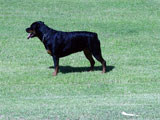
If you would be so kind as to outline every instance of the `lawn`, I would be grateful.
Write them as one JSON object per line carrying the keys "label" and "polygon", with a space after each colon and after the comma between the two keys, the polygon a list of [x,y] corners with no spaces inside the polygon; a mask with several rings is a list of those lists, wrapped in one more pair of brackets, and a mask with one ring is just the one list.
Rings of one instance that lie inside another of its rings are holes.
{"label": "lawn", "polygon": [[[160,41],[160,0],[70,0],[5,0],[1,0],[0,3],[0,120],[160,120],[160,114]],[[84,56],[83,51],[60,59],[60,71],[57,77],[52,76],[53,69],[48,68],[53,65],[53,60],[47,53],[42,43],[36,38],[28,40],[25,28],[29,27],[32,22],[42,20],[49,26],[57,30],[68,31],[88,31],[97,32],[101,43],[102,54],[107,63],[107,73],[101,75],[102,65],[96,61],[95,71],[91,72],[86,72],[89,66],[89,62]],[[121,113],[135,114],[139,116],[126,116]]]}

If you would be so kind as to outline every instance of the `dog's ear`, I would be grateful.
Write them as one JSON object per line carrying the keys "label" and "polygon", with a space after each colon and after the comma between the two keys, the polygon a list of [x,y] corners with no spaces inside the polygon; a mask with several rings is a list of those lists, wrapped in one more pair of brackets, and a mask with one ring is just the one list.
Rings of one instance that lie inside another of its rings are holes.
{"label": "dog's ear", "polygon": [[34,23],[33,26],[35,27],[32,27],[36,30],[40,28],[40,27],[44,25],[44,22],[40,21],[38,21]]}

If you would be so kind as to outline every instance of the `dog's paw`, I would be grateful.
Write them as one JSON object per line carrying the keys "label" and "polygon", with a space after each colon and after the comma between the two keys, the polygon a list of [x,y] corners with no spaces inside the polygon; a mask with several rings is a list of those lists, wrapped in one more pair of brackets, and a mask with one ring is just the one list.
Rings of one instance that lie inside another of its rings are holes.
{"label": "dog's paw", "polygon": [[57,74],[57,72],[53,72],[53,74],[51,75],[56,76]]}

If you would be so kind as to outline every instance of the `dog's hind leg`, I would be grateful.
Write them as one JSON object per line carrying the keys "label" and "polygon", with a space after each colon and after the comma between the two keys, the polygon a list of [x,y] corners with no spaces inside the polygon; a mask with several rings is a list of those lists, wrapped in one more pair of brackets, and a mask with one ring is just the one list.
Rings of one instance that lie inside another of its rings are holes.
{"label": "dog's hind leg", "polygon": [[101,52],[100,43],[98,39],[98,38],[93,39],[96,41],[93,43],[92,42],[91,48],[91,52],[98,62],[99,61],[102,65],[103,66],[102,73],[104,73],[106,72],[106,62],[103,58]]}
{"label": "dog's hind leg", "polygon": [[86,57],[89,61],[91,66],[89,71],[93,71],[94,66],[95,62],[90,51],[87,49],[85,49],[83,50]]}
{"label": "dog's hind leg", "polygon": [[102,73],[105,73],[106,71],[106,61],[103,59],[101,54],[93,54],[93,56],[102,64],[103,70],[102,68]]}

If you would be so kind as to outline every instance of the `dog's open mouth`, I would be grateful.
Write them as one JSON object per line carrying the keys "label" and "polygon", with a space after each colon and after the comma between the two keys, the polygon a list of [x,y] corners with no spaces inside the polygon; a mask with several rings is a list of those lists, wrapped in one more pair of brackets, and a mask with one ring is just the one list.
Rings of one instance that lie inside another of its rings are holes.
{"label": "dog's open mouth", "polygon": [[29,33],[28,37],[26,38],[29,39],[35,36],[35,34],[33,33]]}

